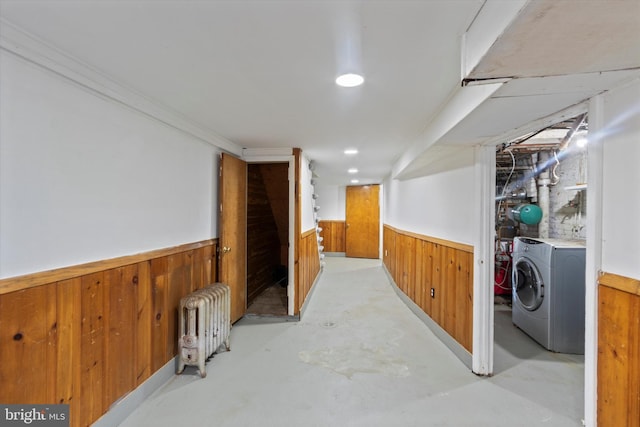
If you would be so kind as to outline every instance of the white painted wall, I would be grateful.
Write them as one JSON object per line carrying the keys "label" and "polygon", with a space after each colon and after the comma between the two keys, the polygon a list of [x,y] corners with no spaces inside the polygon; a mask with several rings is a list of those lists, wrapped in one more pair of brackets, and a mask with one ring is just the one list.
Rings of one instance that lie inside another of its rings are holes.
{"label": "white painted wall", "polygon": [[[558,178],[557,184],[550,186],[549,197],[549,238],[569,240],[575,239],[586,240],[586,208],[587,200],[585,191],[567,190],[566,188],[587,182],[587,147],[579,148],[572,143],[562,157],[559,165],[556,169],[556,174]],[[551,177],[552,183],[556,177]],[[574,136],[573,141],[579,137]]]}
{"label": "white painted wall", "polygon": [[217,215],[213,205],[217,197],[216,167],[218,151],[215,147],[95,93],[39,66],[2,51],[0,58],[0,277],[7,277],[193,242],[217,236]]}
{"label": "white painted wall", "polygon": [[[601,140],[603,153],[602,200],[602,270],[640,280],[640,223],[638,215],[640,211],[640,169],[638,165],[640,161],[640,81],[636,80],[633,84],[607,93],[603,96],[602,109],[602,127],[597,129],[594,136]],[[590,139],[593,134],[590,129]]]}
{"label": "white painted wall", "polygon": [[301,213],[302,217],[301,222],[301,231],[304,232],[316,228],[315,217],[313,208],[314,206],[314,201],[312,197],[314,193],[314,188],[311,182],[312,176],[312,172],[309,168],[309,160],[303,153],[302,157],[301,174]]}
{"label": "white painted wall", "polygon": [[463,166],[450,170],[419,178],[402,181],[387,178],[384,183],[384,222],[394,227],[404,230],[466,244],[475,244],[473,216],[477,214],[474,209],[475,180],[474,157],[473,146],[468,149],[460,152],[460,162]]}
{"label": "white painted wall", "polygon": [[346,186],[328,185],[315,185],[315,192],[318,196],[316,203],[320,208],[319,215],[322,220],[337,220],[344,221],[346,212]]}

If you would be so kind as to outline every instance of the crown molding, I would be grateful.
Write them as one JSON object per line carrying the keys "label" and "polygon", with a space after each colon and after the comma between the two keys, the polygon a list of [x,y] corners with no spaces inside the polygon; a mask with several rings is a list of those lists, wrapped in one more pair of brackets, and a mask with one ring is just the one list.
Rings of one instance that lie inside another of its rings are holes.
{"label": "crown molding", "polygon": [[192,121],[184,116],[120,83],[110,76],[53,46],[41,39],[27,32],[3,18],[0,18],[0,49],[19,57],[64,78],[78,86],[101,97],[136,111],[164,124],[223,150],[238,156],[242,155],[242,147],[222,137],[206,127]]}

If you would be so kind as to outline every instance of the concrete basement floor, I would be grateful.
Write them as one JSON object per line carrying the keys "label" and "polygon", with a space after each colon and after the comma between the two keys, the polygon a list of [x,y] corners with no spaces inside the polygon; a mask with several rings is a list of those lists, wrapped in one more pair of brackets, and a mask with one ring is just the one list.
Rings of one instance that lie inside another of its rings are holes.
{"label": "concrete basement floor", "polygon": [[474,376],[404,304],[395,293],[379,260],[327,258],[326,265],[302,320],[298,322],[286,322],[280,319],[241,319],[231,330],[231,351],[218,354],[207,365],[207,378],[201,379],[195,368],[188,367],[182,375],[175,376],[146,400],[120,425],[124,427],[203,426],[420,426],[580,426],[583,412],[583,357],[548,352],[511,325],[509,307],[496,310],[496,374],[491,378]]}

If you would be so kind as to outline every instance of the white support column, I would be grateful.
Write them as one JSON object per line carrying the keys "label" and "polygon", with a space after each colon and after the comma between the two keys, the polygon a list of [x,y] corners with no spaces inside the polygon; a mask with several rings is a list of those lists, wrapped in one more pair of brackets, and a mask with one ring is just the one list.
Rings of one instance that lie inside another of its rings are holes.
{"label": "white support column", "polygon": [[494,301],[493,286],[494,269],[493,256],[495,232],[494,226],[495,218],[495,146],[477,146],[475,150],[475,167],[476,183],[474,206],[473,212],[479,213],[473,219],[475,223],[473,293],[473,341],[472,368],[473,372],[479,375],[489,375],[493,373],[494,312],[493,307]]}
{"label": "white support column", "polygon": [[601,95],[591,99],[589,106],[589,119],[587,181],[587,243],[585,285],[585,384],[584,395],[585,425],[596,427],[597,423],[597,355],[598,317],[597,286],[598,274],[602,267],[602,243],[603,189],[603,141],[600,135],[604,125],[603,99]]}

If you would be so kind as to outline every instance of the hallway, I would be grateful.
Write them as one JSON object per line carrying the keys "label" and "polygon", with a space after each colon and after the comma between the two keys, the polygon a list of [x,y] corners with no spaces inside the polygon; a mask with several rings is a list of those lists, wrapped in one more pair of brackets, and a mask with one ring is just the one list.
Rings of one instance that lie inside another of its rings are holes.
{"label": "hallway", "polygon": [[[217,426],[580,426],[582,415],[582,356],[557,355],[543,351],[511,325],[510,318],[496,314],[496,321],[506,320],[496,331],[496,376],[484,378],[473,375],[396,296],[379,260],[327,258],[327,263],[301,322],[286,322],[276,319],[241,319],[231,331],[231,352],[217,354],[207,365],[207,378],[201,379],[194,368],[187,368],[184,374],[174,377],[143,403],[120,425],[124,427],[192,425]],[[506,336],[512,344],[525,338],[519,350],[506,350]],[[518,355],[534,358],[522,360]]]}

